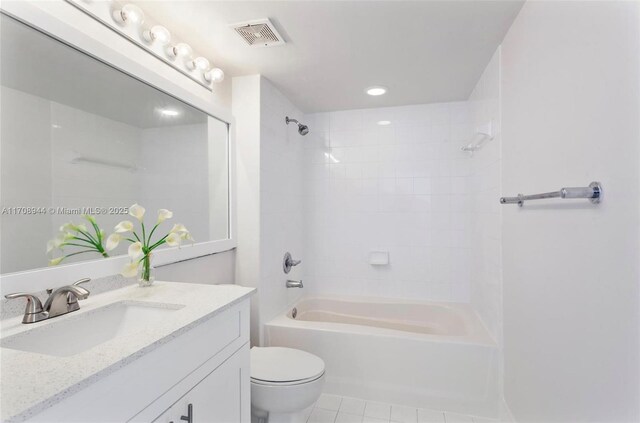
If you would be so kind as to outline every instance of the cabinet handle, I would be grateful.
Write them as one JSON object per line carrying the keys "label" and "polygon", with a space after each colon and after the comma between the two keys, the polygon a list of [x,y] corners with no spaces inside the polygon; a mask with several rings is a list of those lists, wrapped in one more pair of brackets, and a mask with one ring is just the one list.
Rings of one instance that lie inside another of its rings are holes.
{"label": "cabinet handle", "polygon": [[187,422],[188,423],[193,423],[193,406],[190,402],[190,404],[188,404],[188,409],[187,414],[185,417],[184,415],[180,417],[180,419]]}

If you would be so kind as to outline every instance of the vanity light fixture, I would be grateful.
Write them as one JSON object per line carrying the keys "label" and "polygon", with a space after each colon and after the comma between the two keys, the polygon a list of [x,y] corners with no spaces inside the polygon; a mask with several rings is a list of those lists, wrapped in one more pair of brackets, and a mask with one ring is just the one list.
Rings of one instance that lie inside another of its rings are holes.
{"label": "vanity light fixture", "polygon": [[100,1],[86,0],[65,0],[67,2],[109,28],[124,38],[140,47],[191,79],[211,91],[213,83],[218,83],[224,80],[224,72],[220,69],[213,66],[207,58],[194,53],[192,47],[185,43],[174,39],[170,30],[145,14],[141,8],[135,4],[113,0]]}
{"label": "vanity light fixture", "polygon": [[385,120],[381,120],[376,123],[381,126],[386,126],[391,124],[391,121]]}
{"label": "vanity light fixture", "polygon": [[366,89],[366,93],[371,96],[379,96],[384,94],[388,91],[385,87],[379,86],[373,86]]}

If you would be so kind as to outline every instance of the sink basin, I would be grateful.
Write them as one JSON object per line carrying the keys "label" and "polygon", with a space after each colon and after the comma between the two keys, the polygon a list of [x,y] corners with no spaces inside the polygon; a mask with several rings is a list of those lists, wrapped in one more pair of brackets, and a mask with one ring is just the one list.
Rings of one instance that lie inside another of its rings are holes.
{"label": "sink basin", "polygon": [[122,301],[85,312],[80,311],[69,314],[69,318],[58,321],[52,320],[50,324],[39,326],[35,323],[33,329],[0,340],[0,346],[5,348],[61,357],[71,356],[85,351],[117,337],[137,332],[157,323],[161,319],[170,318],[171,314],[184,307],[183,305],[129,301]]}

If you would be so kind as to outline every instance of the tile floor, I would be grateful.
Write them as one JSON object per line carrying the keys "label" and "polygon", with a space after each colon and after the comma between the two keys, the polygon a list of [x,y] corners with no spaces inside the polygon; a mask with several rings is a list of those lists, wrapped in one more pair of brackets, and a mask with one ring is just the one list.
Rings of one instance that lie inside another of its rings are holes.
{"label": "tile floor", "polygon": [[308,416],[307,423],[491,423],[497,423],[498,420],[488,419],[453,413],[395,405],[327,394],[323,394],[312,408],[307,409]]}

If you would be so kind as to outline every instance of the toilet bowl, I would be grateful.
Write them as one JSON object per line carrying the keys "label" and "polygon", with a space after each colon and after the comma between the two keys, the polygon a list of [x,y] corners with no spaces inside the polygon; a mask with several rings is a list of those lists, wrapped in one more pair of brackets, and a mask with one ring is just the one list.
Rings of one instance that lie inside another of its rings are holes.
{"label": "toilet bowl", "polygon": [[252,421],[275,423],[295,423],[304,422],[304,411],[318,399],[322,391],[324,380],[325,365],[323,360],[312,354],[296,349],[277,347],[252,347],[251,352],[251,387]]}

